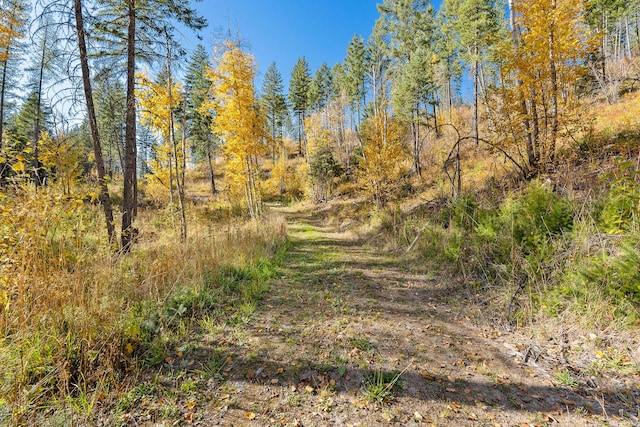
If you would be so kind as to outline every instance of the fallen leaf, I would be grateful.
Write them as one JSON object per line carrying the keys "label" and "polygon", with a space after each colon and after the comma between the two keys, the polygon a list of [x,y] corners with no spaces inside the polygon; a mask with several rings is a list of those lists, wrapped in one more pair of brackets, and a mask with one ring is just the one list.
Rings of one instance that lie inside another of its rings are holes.
{"label": "fallen leaf", "polygon": [[424,418],[417,410],[413,415],[416,420],[418,421],[422,421]]}
{"label": "fallen leaf", "polygon": [[250,412],[246,411],[244,413],[244,417],[249,420],[254,420],[256,418],[256,414],[254,412]]}
{"label": "fallen leaf", "polygon": [[430,381],[431,381],[435,380],[435,376],[431,375],[429,372],[425,371],[420,371],[420,376],[424,379]]}
{"label": "fallen leaf", "polygon": [[275,378],[271,380],[271,384],[276,385],[280,382],[279,381],[277,378]]}
{"label": "fallen leaf", "polygon": [[253,379],[255,378],[255,374],[252,372],[247,372],[249,373],[245,373],[247,374],[245,375],[247,379]]}
{"label": "fallen leaf", "polygon": [[451,387],[444,389],[448,392],[455,393],[457,390],[454,388],[450,388]]}
{"label": "fallen leaf", "polygon": [[310,393],[313,393],[314,392],[314,388],[308,385],[305,388],[306,391]]}
{"label": "fallen leaf", "polygon": [[185,414],[185,421],[188,423],[192,423],[194,418],[194,413],[192,412],[187,412],[189,413]]}
{"label": "fallen leaf", "polygon": [[196,406],[197,402],[195,401],[189,401],[187,404],[187,408],[189,409],[193,409]]}
{"label": "fallen leaf", "polygon": [[227,364],[232,362],[232,358],[231,357],[227,357],[225,360]]}
{"label": "fallen leaf", "polygon": [[128,355],[132,354],[134,350],[134,349],[133,345],[131,343],[127,343],[125,347],[125,353]]}

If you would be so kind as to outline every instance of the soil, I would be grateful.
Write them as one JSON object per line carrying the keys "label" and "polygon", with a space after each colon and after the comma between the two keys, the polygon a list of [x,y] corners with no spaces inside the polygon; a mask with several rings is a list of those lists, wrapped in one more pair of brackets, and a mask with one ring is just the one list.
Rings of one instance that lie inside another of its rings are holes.
{"label": "soil", "polygon": [[291,246],[278,278],[270,283],[270,290],[255,312],[237,324],[211,328],[189,338],[189,342],[158,368],[138,380],[156,384],[154,391],[137,399],[133,406],[102,419],[104,424],[146,425],[299,426],[548,426],[630,426],[639,425],[640,396],[638,372],[614,380],[580,374],[568,359],[563,342],[542,342],[495,325],[485,324],[472,315],[479,307],[464,304],[465,282],[429,270],[427,266],[403,256],[384,253],[375,238],[365,241],[325,225],[312,211],[281,210],[287,216]]}

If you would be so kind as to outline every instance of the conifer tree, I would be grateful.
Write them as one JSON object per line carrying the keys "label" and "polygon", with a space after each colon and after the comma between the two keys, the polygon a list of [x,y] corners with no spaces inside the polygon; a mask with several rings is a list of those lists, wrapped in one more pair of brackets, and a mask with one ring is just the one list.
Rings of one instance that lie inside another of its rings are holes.
{"label": "conifer tree", "polygon": [[215,195],[217,191],[214,174],[213,163],[218,142],[210,130],[213,118],[210,112],[203,108],[212,86],[211,80],[207,77],[207,73],[211,66],[207,52],[203,45],[198,45],[192,54],[188,63],[185,78],[188,99],[186,113],[189,126],[189,137],[197,157],[207,159],[208,174],[212,195]]}
{"label": "conifer tree", "polygon": [[282,144],[283,129],[287,113],[287,106],[282,77],[274,61],[270,66],[265,75],[262,90],[262,99],[266,117],[266,123],[273,151],[271,156],[275,159],[275,151],[279,150],[282,156],[284,148]]}
{"label": "conifer tree", "polygon": [[331,96],[332,82],[331,72],[326,62],[324,62],[316,71],[313,79],[311,83],[309,95],[311,109],[315,111],[321,110],[327,107]]}
{"label": "conifer tree", "polygon": [[308,64],[304,56],[297,60],[292,71],[289,86],[289,99],[293,111],[296,116],[297,122],[297,136],[300,154],[306,156],[306,148],[303,147],[304,143],[304,122],[310,107],[309,102],[309,94],[311,83],[311,76]]}
{"label": "conifer tree", "polygon": [[455,31],[456,36],[455,40],[459,43],[459,50],[461,58],[467,63],[472,72],[474,108],[474,121],[473,125],[475,139],[479,142],[479,108],[480,92],[486,93],[485,87],[483,63],[490,59],[498,43],[506,36],[500,2],[495,0],[445,0],[444,7]]}
{"label": "conifer tree", "polygon": [[365,82],[366,72],[365,55],[366,57],[366,47],[361,36],[355,34],[349,44],[347,50],[347,55],[344,61],[347,76],[346,87],[350,103],[357,113],[356,120],[358,124],[361,119],[361,115],[365,100],[366,92]]}
{"label": "conifer tree", "polygon": [[392,100],[395,110],[403,120],[411,125],[414,172],[418,175],[422,175],[422,164],[421,159],[422,145],[421,126],[426,125],[427,106],[433,105],[433,122],[437,124],[434,74],[435,42],[436,33],[434,11],[428,0],[386,0],[377,6],[380,13],[393,61],[391,70],[392,80]]}
{"label": "conifer tree", "polygon": [[[100,29],[108,39],[126,53],[126,118],[124,152],[122,219],[122,228],[121,239],[123,251],[128,252],[135,238],[135,232],[132,226],[137,210],[137,162],[135,77],[137,70],[137,58],[143,53],[156,57],[165,51],[166,25],[169,21],[177,21],[194,30],[200,30],[206,26],[206,20],[198,15],[194,9],[190,7],[190,1],[178,0],[99,0],[100,4],[107,7],[101,15]],[[146,50],[139,49],[138,43],[141,39],[149,43]]]}

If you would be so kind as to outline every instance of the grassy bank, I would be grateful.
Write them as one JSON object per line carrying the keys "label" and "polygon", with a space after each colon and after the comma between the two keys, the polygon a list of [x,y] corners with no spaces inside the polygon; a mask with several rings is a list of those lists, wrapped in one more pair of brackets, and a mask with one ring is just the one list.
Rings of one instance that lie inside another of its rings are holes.
{"label": "grassy bank", "polygon": [[138,214],[139,240],[129,255],[114,255],[108,246],[99,207],[93,204],[89,196],[63,197],[54,187],[36,190],[26,187],[2,196],[2,236],[0,274],[0,391],[0,424],[27,424],[35,415],[62,409],[87,415],[92,412],[96,404],[146,368],[162,361],[180,346],[181,337],[204,317],[234,323],[249,315],[266,289],[266,281],[274,274],[276,263],[282,259],[286,236],[286,225],[281,218],[269,215],[259,222],[229,218],[214,223],[205,209],[194,205],[189,208],[190,238],[180,245],[171,210],[143,210]]}

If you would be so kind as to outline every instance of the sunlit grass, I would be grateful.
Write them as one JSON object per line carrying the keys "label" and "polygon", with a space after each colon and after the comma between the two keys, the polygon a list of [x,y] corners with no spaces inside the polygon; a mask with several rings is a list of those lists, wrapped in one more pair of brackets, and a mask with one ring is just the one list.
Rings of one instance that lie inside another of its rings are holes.
{"label": "sunlit grass", "polygon": [[[138,242],[128,255],[115,254],[106,241],[106,233],[100,207],[81,197],[61,197],[55,187],[36,189],[26,186],[6,195],[0,205],[3,237],[0,253],[0,401],[0,411],[9,412],[14,423],[26,422],[44,402],[68,402],[71,411],[90,412],[95,405],[94,395],[99,387],[102,395],[121,380],[141,367],[163,359],[163,353],[174,338],[194,319],[215,313],[218,307],[232,306],[242,319],[249,318],[266,288],[265,282],[276,272],[271,261],[279,252],[285,241],[286,227],[282,218],[268,215],[258,222],[227,217],[221,222],[209,221],[199,205],[190,204],[188,208],[188,240],[180,245],[178,230],[172,226],[171,210],[141,209],[135,226],[140,230]],[[240,271],[238,278],[230,278],[228,271]]]}

